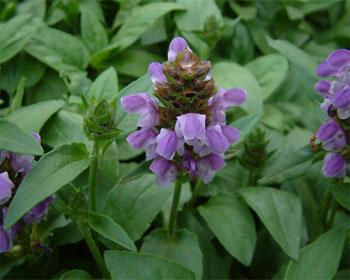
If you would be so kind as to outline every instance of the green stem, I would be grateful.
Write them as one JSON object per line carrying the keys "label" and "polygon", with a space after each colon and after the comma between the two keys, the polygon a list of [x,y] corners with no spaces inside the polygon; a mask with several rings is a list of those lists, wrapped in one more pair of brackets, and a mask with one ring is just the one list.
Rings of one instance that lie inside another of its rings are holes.
{"label": "green stem", "polygon": [[326,225],[326,230],[330,229],[334,221],[335,215],[338,207],[337,207],[338,205],[336,201],[332,198],[332,200],[330,205],[329,214],[330,212],[329,216],[329,220],[328,218]]}
{"label": "green stem", "polygon": [[325,191],[321,205],[321,217],[324,225],[326,225],[327,216],[331,200],[332,197],[329,189],[328,187]]}
{"label": "green stem", "polygon": [[168,228],[168,232],[169,236],[173,237],[176,229],[176,221],[177,217],[178,207],[179,202],[181,193],[181,186],[182,184],[178,179],[175,183],[175,188],[174,193],[171,210],[169,220]]}
{"label": "green stem", "polygon": [[92,236],[89,228],[80,222],[78,222],[78,226],[83,235],[85,240],[92,255],[94,259],[102,273],[102,274],[105,279],[109,279],[110,278],[109,273],[105,265],[104,261],[96,243],[95,242]]}
{"label": "green stem", "polygon": [[88,180],[89,188],[90,211],[96,212],[96,178],[98,166],[99,154],[99,144],[98,140],[95,140],[93,144],[93,149],[92,158],[90,163],[89,174],[89,182]]}
{"label": "green stem", "polygon": [[202,181],[199,179],[197,179],[197,180],[194,187],[192,194],[191,200],[187,203],[187,207],[190,209],[193,209],[194,208],[196,204],[196,200],[201,186],[202,185]]}

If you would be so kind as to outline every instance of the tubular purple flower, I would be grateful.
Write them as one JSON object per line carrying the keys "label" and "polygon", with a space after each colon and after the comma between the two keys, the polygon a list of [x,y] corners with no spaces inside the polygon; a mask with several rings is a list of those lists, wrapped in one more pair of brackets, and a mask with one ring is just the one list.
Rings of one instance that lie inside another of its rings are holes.
{"label": "tubular purple flower", "polygon": [[210,182],[213,178],[214,174],[219,170],[225,165],[225,161],[219,156],[215,154],[211,155],[203,158],[198,161],[197,176],[198,176],[206,183]]}
{"label": "tubular purple flower", "polygon": [[186,143],[191,140],[196,140],[194,139],[203,140],[205,137],[205,126],[206,116],[201,114],[192,113],[188,113],[177,117],[177,120],[175,126],[175,130],[178,137],[183,137]]}
{"label": "tubular purple flower", "polygon": [[179,37],[175,37],[171,42],[169,47],[168,54],[168,61],[175,61],[176,58],[179,53],[186,49],[189,50],[191,50],[190,49],[187,43],[183,38]]}
{"label": "tubular purple flower", "polygon": [[213,153],[224,153],[229,147],[229,143],[226,137],[223,133],[221,127],[218,125],[213,125],[215,126],[208,127],[206,131],[206,135],[208,143],[208,145]]}
{"label": "tubular purple flower", "polygon": [[25,223],[30,224],[36,223],[37,224],[41,222],[42,220],[46,218],[47,213],[49,205],[53,203],[55,199],[54,196],[50,196],[44,200],[31,209],[26,215],[22,218]]}
{"label": "tubular purple flower", "polygon": [[319,92],[324,96],[327,97],[329,96],[329,92],[330,88],[331,85],[329,81],[321,80],[322,81],[318,81],[315,85],[315,89]]}
{"label": "tubular purple flower", "polygon": [[143,128],[130,134],[127,138],[127,140],[130,145],[131,146],[136,149],[139,149],[143,148],[148,145],[153,143],[155,141],[157,134],[152,130],[154,129],[147,128]]}
{"label": "tubular purple flower", "polygon": [[161,64],[157,62],[152,62],[149,66],[148,68],[148,72],[153,84],[159,83],[163,83],[167,81],[167,79],[162,69],[162,64]]}
{"label": "tubular purple flower", "polygon": [[14,187],[14,185],[10,179],[7,172],[4,172],[0,173],[0,205],[4,204],[5,203],[11,198],[12,194],[12,190]]}
{"label": "tubular purple flower", "polygon": [[320,127],[316,134],[316,136],[322,143],[323,141],[323,148],[328,151],[338,151],[345,147],[346,143],[346,137],[342,129],[338,123],[334,120],[333,119],[329,120]]}
{"label": "tubular purple flower", "polygon": [[323,172],[326,177],[332,177],[341,178],[345,176],[346,176],[347,170],[347,163],[345,159],[340,154],[334,153],[328,153],[324,161]]}
{"label": "tubular purple flower", "polygon": [[166,159],[170,160],[174,157],[177,147],[177,137],[175,132],[171,130],[162,128],[159,135],[157,137],[157,144],[156,153],[160,156]]}
{"label": "tubular purple flower", "polygon": [[238,142],[240,137],[240,133],[238,129],[230,126],[223,126],[222,129],[223,134],[225,135],[230,144],[234,144]]}
{"label": "tubular purple flower", "polygon": [[350,51],[346,49],[340,49],[330,53],[330,54],[327,59],[328,63],[333,67],[342,67],[350,63]]}
{"label": "tubular purple flower", "polygon": [[162,158],[156,158],[152,163],[150,167],[150,170],[157,175],[156,179],[158,184],[165,187],[170,185],[170,184],[176,180],[177,171],[175,165],[170,161],[166,160]]}
{"label": "tubular purple flower", "polygon": [[350,88],[347,88],[343,90],[336,93],[333,99],[333,105],[337,108],[337,112],[340,119],[346,119],[350,117]]}

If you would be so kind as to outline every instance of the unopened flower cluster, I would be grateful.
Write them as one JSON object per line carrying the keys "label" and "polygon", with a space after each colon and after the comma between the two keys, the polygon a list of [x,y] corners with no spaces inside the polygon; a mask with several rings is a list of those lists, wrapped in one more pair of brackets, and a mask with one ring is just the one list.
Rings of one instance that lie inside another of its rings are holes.
{"label": "unopened flower cluster", "polygon": [[[33,208],[21,218],[21,220],[8,229],[5,230],[3,226],[6,218],[8,207],[16,191],[20,186],[21,183],[32,167],[33,156],[18,154],[12,152],[0,151],[0,226],[0,254],[12,250],[15,238],[23,232],[26,225],[39,224],[46,216],[49,204],[53,202],[54,198],[51,196],[40,203]],[[32,133],[33,135],[38,142],[40,142],[40,135]]]}
{"label": "unopened flower cluster", "polygon": [[211,66],[210,61],[202,61],[192,52],[184,38],[176,37],[171,42],[168,52],[168,61],[162,64],[154,62],[149,65],[149,74],[154,86],[154,97],[144,93],[138,93],[121,98],[121,104],[126,112],[139,114],[138,130],[129,135],[127,139],[130,145],[136,149],[145,149],[147,160],[153,160],[150,168],[157,176],[157,182],[165,187],[175,181],[178,175],[185,174],[193,178],[200,178],[206,183],[212,179],[215,173],[225,165],[223,155],[229,148],[230,144],[236,143],[239,138],[239,131],[235,128],[226,124],[226,110],[231,107],[241,105],[246,99],[246,91],[238,88],[225,90],[217,88],[210,74]]}
{"label": "unopened flower cluster", "polygon": [[317,75],[323,77],[332,77],[328,80],[318,81],[315,86],[316,90],[320,92],[324,98],[324,102],[322,103],[321,107],[328,117],[326,122],[322,124],[316,134],[317,139],[322,142],[322,148],[328,152],[324,160],[323,172],[325,176],[330,177],[342,178],[347,175],[347,171],[350,160],[350,151],[349,147],[350,141],[350,51],[345,49],[339,49],[329,54],[326,60],[319,65],[316,71]]}

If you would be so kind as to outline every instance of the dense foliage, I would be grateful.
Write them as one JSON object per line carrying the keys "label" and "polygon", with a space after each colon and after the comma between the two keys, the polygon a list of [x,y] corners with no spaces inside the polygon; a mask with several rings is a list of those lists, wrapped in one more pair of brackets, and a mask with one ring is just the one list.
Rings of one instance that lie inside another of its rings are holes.
{"label": "dense foliage", "polygon": [[163,0],[0,0],[0,279],[90,279],[94,278],[131,279],[350,279],[350,50],[350,0]]}

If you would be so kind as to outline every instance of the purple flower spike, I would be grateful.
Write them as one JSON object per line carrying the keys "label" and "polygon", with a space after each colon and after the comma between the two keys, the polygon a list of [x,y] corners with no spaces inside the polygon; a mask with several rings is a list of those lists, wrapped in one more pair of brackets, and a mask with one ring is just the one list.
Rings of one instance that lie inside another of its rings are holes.
{"label": "purple flower spike", "polygon": [[197,139],[202,141],[205,137],[205,124],[206,116],[201,114],[192,113],[188,113],[177,117],[177,121],[175,126],[175,130],[178,137],[183,137],[186,143],[187,142]]}
{"label": "purple flower spike", "polygon": [[177,171],[175,165],[170,161],[160,158],[158,158],[153,161],[150,167],[150,170],[157,175],[156,179],[158,184],[165,187],[169,186],[170,184],[176,180]]}
{"label": "purple flower spike", "polygon": [[145,128],[143,128],[130,134],[127,138],[127,140],[130,145],[131,146],[136,149],[140,149],[143,148],[148,145],[153,143],[155,141],[156,137],[156,133],[151,129]]}
{"label": "purple flower spike", "polygon": [[11,198],[12,192],[14,185],[11,180],[10,180],[7,172],[3,172],[1,173],[0,174],[0,205],[4,204],[5,203]]}
{"label": "purple flower spike", "polygon": [[154,84],[159,83],[163,83],[167,81],[167,79],[162,69],[162,64],[155,62],[154,62],[149,65],[148,70],[149,75],[153,83]]}
{"label": "purple flower spike", "polygon": [[171,130],[162,128],[159,135],[157,137],[157,144],[156,153],[160,156],[166,159],[170,160],[174,157],[176,149],[177,149],[177,137],[175,132]]}
{"label": "purple flower spike", "polygon": [[328,56],[327,60],[331,66],[336,67],[342,67],[345,65],[350,63],[350,51],[346,49],[340,49],[333,52]]}
{"label": "purple flower spike", "polygon": [[41,222],[46,217],[49,205],[54,202],[55,199],[54,196],[50,196],[38,204],[34,207],[23,217],[23,221],[28,224],[32,224],[35,223],[37,224]]}
{"label": "purple flower spike", "polygon": [[229,143],[226,137],[223,133],[221,128],[219,125],[215,125],[210,127],[206,129],[206,135],[208,143],[208,145],[211,149],[213,153],[222,153],[226,151],[229,147]]}
{"label": "purple flower spike", "polygon": [[190,49],[185,39],[181,37],[175,37],[171,42],[169,47],[168,54],[168,61],[175,61],[176,58],[178,54],[179,53],[185,49],[191,50]]}
{"label": "purple flower spike", "polygon": [[340,155],[336,153],[328,153],[324,161],[323,172],[326,177],[334,177],[341,178],[345,176],[346,176],[347,168],[347,163],[345,159]]}
{"label": "purple flower spike", "polygon": [[333,105],[337,108],[337,112],[340,119],[346,119],[350,117],[350,88],[348,88],[336,93],[333,99]]}

